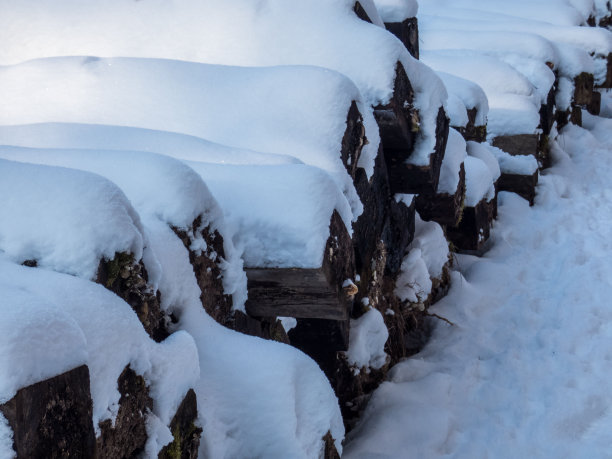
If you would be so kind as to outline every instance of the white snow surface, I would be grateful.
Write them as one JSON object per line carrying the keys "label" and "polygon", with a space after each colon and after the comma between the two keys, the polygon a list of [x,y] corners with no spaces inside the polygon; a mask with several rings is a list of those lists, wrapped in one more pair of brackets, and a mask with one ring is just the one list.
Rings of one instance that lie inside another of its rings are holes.
{"label": "white snow surface", "polygon": [[347,229],[351,234],[351,212],[348,203],[330,176],[320,169],[301,164],[270,166],[236,166],[188,162],[190,166],[201,175],[220,204],[230,225],[235,228],[234,244],[242,251],[246,267],[274,268],[319,268],[322,263],[326,242],[330,235],[329,229],[332,213],[337,210]]}
{"label": "white snow surface", "polygon": [[0,249],[12,262],[21,263],[27,260],[36,260],[39,267],[78,276],[87,279],[95,279],[101,258],[114,259],[116,251],[134,254],[135,261],[144,258],[147,241],[139,216],[123,192],[113,183],[95,174],[71,169],[36,165],[4,160],[0,160],[0,195],[7,198],[0,200]]}
{"label": "white snow surface", "polygon": [[[120,394],[117,388],[117,379],[127,365],[144,377],[150,387],[154,404],[152,416],[158,417],[162,427],[169,424],[187,390],[195,383],[198,372],[197,350],[193,339],[186,332],[176,332],[161,343],[156,343],[147,335],[135,313],[129,305],[101,285],[71,276],[44,270],[22,267],[0,258],[1,290],[9,293],[7,306],[8,322],[2,321],[3,331],[9,325],[19,323],[14,332],[3,334],[2,347],[1,400],[11,399],[15,389],[37,382],[83,363],[87,364],[90,373],[94,428],[98,429],[98,423],[106,419],[114,419],[117,413]],[[150,449],[158,451],[163,445],[150,445]],[[19,321],[11,320],[11,315],[20,314]],[[4,356],[8,353],[14,353],[7,363]],[[17,364],[13,359],[21,357],[21,363]]]}
{"label": "white snow surface", "polygon": [[265,153],[243,148],[233,147],[209,141],[198,137],[171,132],[133,127],[96,124],[62,123],[39,123],[20,125],[0,125],[0,145],[8,145],[38,148],[91,149],[106,150],[143,151],[162,154],[179,159],[213,163],[243,165],[253,164],[268,165],[302,163],[299,159],[288,155]]}
{"label": "white snow surface", "polygon": [[[356,101],[362,113],[370,142],[378,149],[378,130],[371,109],[362,103],[359,91],[349,79],[332,70],[303,66],[294,66],[267,68],[241,68],[157,59],[71,57],[42,59],[0,68],[0,96],[6,101],[0,116],[0,124],[7,125],[57,122],[129,126],[187,134],[231,146],[294,156],[306,163],[329,171],[347,196],[357,219],[363,209],[349,175],[341,160],[341,145],[346,126],[347,114],[352,101]],[[366,148],[362,157],[367,171],[371,173],[375,156],[368,157]]]}
{"label": "white snow surface", "polygon": [[[501,174],[500,164],[497,156],[491,151],[494,147],[493,147],[487,143],[481,143],[473,141],[469,141],[466,143],[467,149],[467,155],[478,158],[486,164],[490,172],[494,182],[498,180]],[[529,155],[529,156],[535,160],[534,156]],[[504,153],[501,149],[496,148]],[[506,155],[511,156],[507,152]],[[537,167],[537,161],[536,163],[536,169]]]}
{"label": "white snow surface", "polygon": [[[233,308],[242,310],[246,299],[246,277],[242,269],[243,263],[232,242],[233,230],[225,223],[222,211],[206,185],[198,174],[182,162],[164,155],[149,152],[75,149],[47,149],[0,146],[0,158],[15,160],[31,163],[67,167],[99,174],[119,186],[142,217],[156,218],[175,228],[189,230],[193,246],[205,250],[206,244],[199,231],[218,231],[224,239],[224,257],[216,260],[221,268],[225,293],[233,296]],[[65,256],[79,256],[82,245],[101,244],[104,240],[99,241],[86,231],[88,227],[82,225],[74,229],[64,227],[61,219],[58,223],[61,229],[55,232],[56,236],[49,244],[57,244],[57,240],[70,245],[71,254]],[[144,263],[149,273],[151,286],[156,289],[159,274],[159,265],[149,252],[145,251]],[[121,231],[101,215],[91,223],[108,228],[110,241],[121,238],[113,231]],[[69,241],[66,235],[78,230],[85,240]],[[72,218],[84,219],[87,215],[79,215],[80,208],[71,210]],[[200,228],[191,228],[194,220],[201,216]],[[17,226],[14,239],[21,240],[22,234]],[[100,261],[86,251],[80,256]],[[54,207],[48,211],[55,215]],[[71,202],[69,197],[65,196],[66,202]]]}
{"label": "white snow surface", "polygon": [[[64,0],[51,6],[42,5],[36,0],[26,0],[18,5],[11,4],[0,19],[0,39],[7,44],[0,57],[0,64],[15,64],[33,58],[73,55],[155,57],[227,65],[250,66],[311,65],[333,69],[347,76],[357,85],[366,105],[386,104],[392,96],[396,64],[401,61],[415,91],[415,107],[420,111],[421,137],[413,160],[415,164],[426,165],[435,145],[435,121],[439,107],[444,105],[447,97],[443,86],[430,69],[411,56],[400,41],[381,27],[360,20],[353,11],[354,0],[311,0],[307,2],[280,0],[229,0],[222,2],[189,0],[182,2],[180,8],[154,0],[141,1],[127,4],[119,0],[111,0],[102,5],[92,0],[81,2]],[[365,146],[361,164],[370,176],[373,169],[373,160],[378,150],[379,138],[373,119],[366,115],[365,107],[359,107],[364,115],[370,145]],[[37,15],[30,14],[34,3]]]}
{"label": "white snow surface", "polygon": [[375,391],[360,425],[352,431],[343,456],[349,458],[446,457],[545,458],[609,457],[612,395],[608,389],[612,311],[608,294],[612,277],[609,259],[612,211],[612,194],[609,179],[612,168],[612,120],[588,116],[588,130],[570,125],[563,130],[557,142],[552,142],[554,164],[541,178],[534,208],[515,194],[501,192],[498,222],[492,232],[492,248],[481,258],[459,255],[449,295],[429,310],[454,322],[454,327],[438,321],[431,340],[419,354],[393,367],[389,379]]}
{"label": "white snow surface", "polygon": [[485,154],[482,152],[486,149],[496,158],[500,172],[508,174],[529,175],[533,175],[538,169],[538,163],[534,156],[530,155],[520,155],[514,156],[502,150],[487,143],[479,144],[473,144],[472,142],[468,142],[468,146],[471,155],[479,157]]}
{"label": "white snow surface", "polygon": [[232,331],[215,322],[203,309],[199,299],[200,292],[184,245],[167,226],[158,221],[149,223],[153,248],[162,265],[162,278],[160,284],[162,306],[176,315],[179,321],[175,327],[190,333],[197,345],[200,371],[198,381],[195,386],[198,402],[198,422],[204,428],[199,453],[200,457],[220,458],[231,457],[284,457],[307,458],[320,456],[323,448],[322,437],[330,430],[339,452],[342,448],[344,428],[336,397],[326,378],[315,362],[298,350],[286,345],[253,337]]}
{"label": "white snow surface", "polygon": [[445,72],[476,83],[483,89],[488,100],[489,109],[487,131],[489,136],[508,135],[535,132],[540,122],[539,111],[541,96],[529,80],[520,72],[508,64],[494,57],[468,50],[427,50],[421,53],[422,60],[438,72]]}
{"label": "white snow surface", "polygon": [[465,206],[475,207],[478,203],[484,199],[488,201],[494,198],[495,193],[493,176],[487,164],[477,157],[467,156],[464,163],[466,178],[466,195]]}
{"label": "white snow surface", "polygon": [[374,0],[374,2],[382,20],[387,23],[401,22],[406,19],[416,17],[418,10],[418,4],[416,0]]}
{"label": "white snow surface", "polygon": [[415,231],[414,238],[408,248],[408,252],[403,260],[400,273],[396,282],[395,293],[401,301],[406,301],[417,304],[425,301],[431,293],[434,279],[440,279],[443,273],[444,266],[449,262],[449,254],[447,242],[441,226],[435,222],[423,221],[417,213],[415,217]]}
{"label": "white snow surface", "polygon": [[1,412],[0,415],[0,457],[7,459],[12,459],[18,456],[13,449],[13,432],[10,427],[7,420]]}
{"label": "white snow surface", "polygon": [[367,312],[357,319],[351,319],[349,343],[349,348],[346,354],[349,364],[359,369],[365,368],[365,372],[371,369],[379,369],[387,362],[387,355],[384,350],[384,347],[389,335],[388,330],[381,314],[376,308],[370,308]]}
{"label": "white snow surface", "polygon": [[[466,125],[468,120],[466,110],[470,110],[476,108],[477,112],[476,114],[475,125],[482,126],[487,123],[487,117],[489,110],[488,100],[483,89],[474,82],[445,72],[436,72],[438,76],[443,82],[449,94],[449,116],[452,126],[462,127]],[[461,106],[455,105],[456,109],[462,110],[458,113],[451,108],[451,101],[452,97],[458,100],[463,104],[463,110]]]}
{"label": "white snow surface", "polygon": [[467,155],[466,150],[466,143],[462,135],[454,129],[450,127],[445,154],[441,167],[437,193],[446,193],[452,195],[456,194],[459,183],[459,178],[460,168]]}
{"label": "white snow surface", "polygon": [[443,273],[443,269],[449,260],[449,255],[448,244],[444,235],[444,232],[441,226],[435,222],[429,222],[422,220],[417,213],[415,220],[415,233],[413,241],[407,249],[417,248],[421,250],[421,254],[431,278],[436,279],[440,279]]}

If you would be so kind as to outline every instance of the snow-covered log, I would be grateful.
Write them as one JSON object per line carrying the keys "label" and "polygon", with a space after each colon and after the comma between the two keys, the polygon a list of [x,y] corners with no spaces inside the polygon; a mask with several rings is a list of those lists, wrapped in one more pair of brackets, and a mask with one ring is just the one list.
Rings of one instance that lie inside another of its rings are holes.
{"label": "snow-covered log", "polygon": [[480,254],[484,250],[485,244],[489,237],[491,224],[496,212],[495,185],[495,180],[488,165],[477,157],[469,156],[464,160],[466,179],[466,197],[461,219],[458,224],[446,227],[446,235],[458,251]]}

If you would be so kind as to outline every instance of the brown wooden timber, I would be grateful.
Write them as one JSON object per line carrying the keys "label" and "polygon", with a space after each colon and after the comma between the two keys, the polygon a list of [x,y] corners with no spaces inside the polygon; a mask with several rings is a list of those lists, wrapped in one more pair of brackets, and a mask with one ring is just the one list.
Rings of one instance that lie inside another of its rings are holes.
{"label": "brown wooden timber", "polygon": [[347,291],[343,286],[345,279],[354,279],[355,273],[354,253],[351,239],[339,214],[334,210],[330,224],[330,234],[323,255],[322,267],[315,269],[287,268],[246,268],[248,283],[248,299],[246,303],[247,314],[254,317],[272,317],[283,316],[299,318],[313,318],[339,321],[348,320],[355,292]]}
{"label": "brown wooden timber", "polygon": [[414,58],[419,59],[419,41],[418,22],[417,18],[408,18],[401,22],[385,23],[385,28],[399,39]]}
{"label": "brown wooden timber", "polygon": [[421,218],[427,221],[434,221],[442,225],[448,225],[453,226],[457,224],[461,217],[462,213],[462,206],[465,196],[465,171],[463,162],[460,167],[457,191],[452,195],[447,193],[425,194],[417,195],[416,200],[416,208]]}

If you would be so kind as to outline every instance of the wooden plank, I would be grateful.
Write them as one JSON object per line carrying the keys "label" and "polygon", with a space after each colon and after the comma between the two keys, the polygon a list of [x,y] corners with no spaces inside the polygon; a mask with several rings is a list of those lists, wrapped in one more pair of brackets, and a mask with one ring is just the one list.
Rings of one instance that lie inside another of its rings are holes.
{"label": "wooden plank", "polygon": [[259,317],[271,317],[282,316],[300,318],[314,318],[334,320],[346,320],[349,312],[340,307],[336,292],[330,285],[322,269],[246,269],[248,281],[247,285],[249,298],[246,303],[246,311],[250,316]]}
{"label": "wooden plank", "polygon": [[538,182],[538,171],[531,175],[523,175],[502,173],[498,181],[498,185],[499,191],[506,191],[513,192],[526,199],[533,207],[536,192],[535,189]]}
{"label": "wooden plank", "polygon": [[489,201],[483,199],[474,207],[465,207],[463,211],[463,215],[459,224],[455,226],[447,226],[446,231],[447,237],[453,244],[457,252],[471,253],[480,255],[489,237],[492,218],[494,213],[491,207],[495,204],[495,200]]}
{"label": "wooden plank", "polygon": [[457,191],[452,195],[447,193],[425,194],[416,195],[416,208],[422,219],[429,221],[434,221],[442,225],[448,225],[453,226],[457,224],[461,216],[463,203],[465,195],[465,171],[463,162],[460,167]]}
{"label": "wooden plank", "polygon": [[539,138],[539,134],[520,134],[516,135],[500,136],[493,138],[492,145],[499,148],[512,155],[518,156],[521,155],[532,155],[537,158]]}

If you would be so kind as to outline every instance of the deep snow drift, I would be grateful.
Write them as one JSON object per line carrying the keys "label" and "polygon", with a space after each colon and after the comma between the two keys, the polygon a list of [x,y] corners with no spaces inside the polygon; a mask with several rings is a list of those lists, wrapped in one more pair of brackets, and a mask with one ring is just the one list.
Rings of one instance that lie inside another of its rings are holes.
{"label": "deep snow drift", "polygon": [[499,218],[492,233],[492,249],[480,259],[459,255],[450,293],[430,310],[454,322],[454,326],[439,322],[429,343],[421,353],[391,369],[390,379],[376,391],[359,426],[351,433],[344,453],[347,458],[450,457],[540,458],[563,457],[609,457],[612,422],[612,395],[608,389],[612,373],[610,344],[612,334],[609,292],[612,287],[612,268],[609,261],[612,236],[612,190],[609,179],[612,168],[612,120],[584,115],[589,131],[570,124],[553,145],[555,165],[542,175],[534,208],[512,193],[500,193]]}

